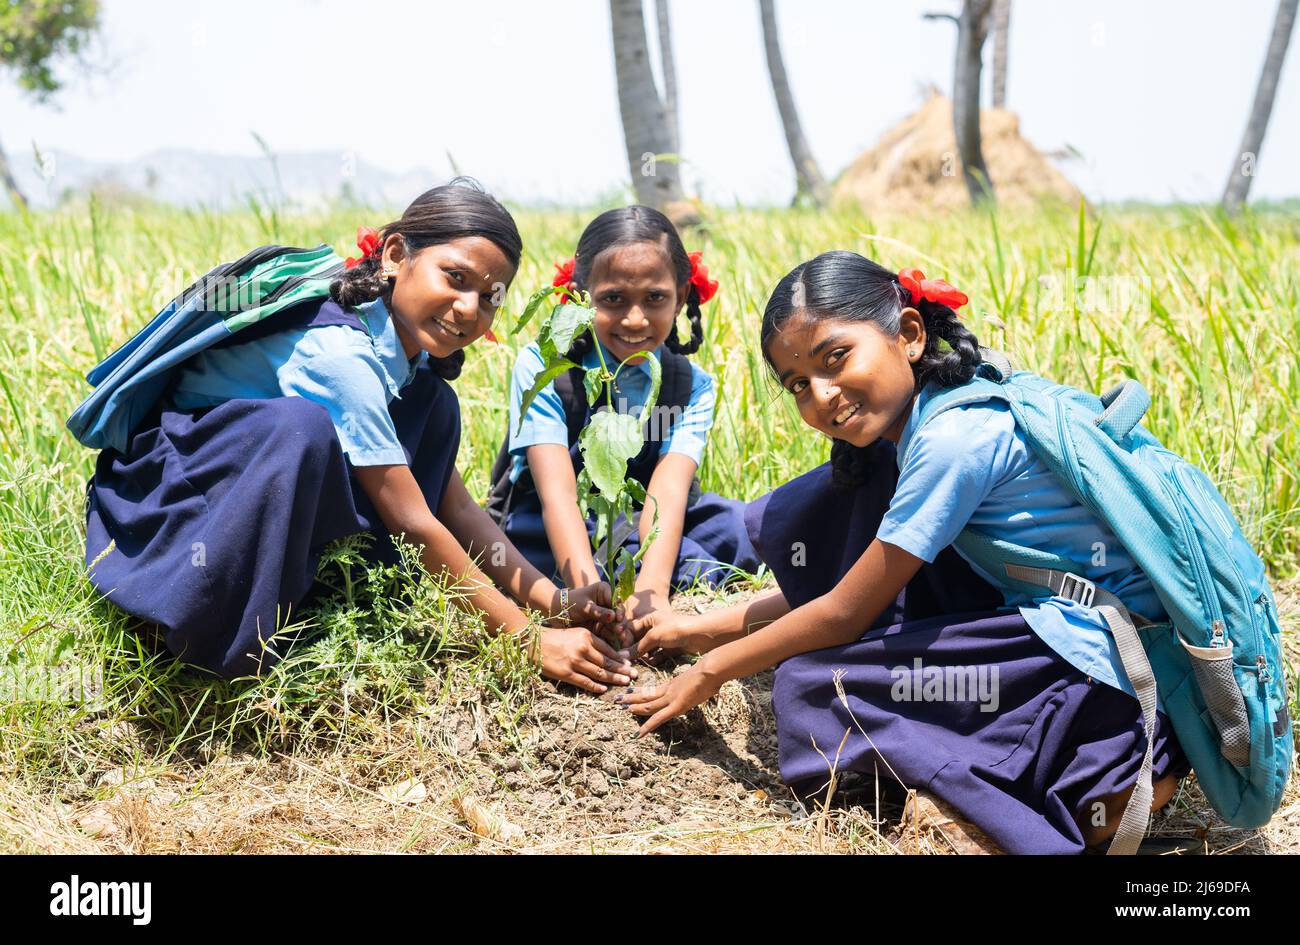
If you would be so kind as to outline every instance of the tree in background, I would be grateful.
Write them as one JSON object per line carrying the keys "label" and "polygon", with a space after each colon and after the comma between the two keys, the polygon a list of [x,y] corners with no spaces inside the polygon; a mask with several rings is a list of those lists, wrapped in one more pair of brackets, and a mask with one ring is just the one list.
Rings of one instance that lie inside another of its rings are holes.
{"label": "tree in background", "polygon": [[808,199],[816,206],[825,206],[829,200],[829,189],[805,138],[784,64],[777,31],[774,0],[759,0],[759,5],[766,57],[771,82],[792,162],[796,173],[796,188],[795,203]]}
{"label": "tree in background", "polygon": [[[79,58],[99,26],[99,0],[22,0],[0,3],[0,66],[12,71],[16,76],[19,87],[40,103],[48,102],[62,86],[53,69],[54,63],[64,57]],[[26,200],[18,187],[4,151],[0,146],[0,178],[15,204],[26,207]]]}
{"label": "tree in background", "polygon": [[[641,0],[610,0],[611,24],[619,103],[633,188],[638,202],[663,210],[670,205],[684,200],[676,154],[675,120],[670,120],[669,111],[655,84],[646,37],[643,5]],[[659,13],[661,52],[672,40],[663,30],[667,23],[666,8]],[[676,107],[675,70],[672,74],[672,91],[674,112]],[[670,50],[662,61],[671,62]],[[663,155],[671,155],[670,160],[661,160]]]}
{"label": "tree in background", "polygon": [[670,141],[668,151],[674,154],[680,154],[680,118],[677,97],[677,87],[671,25],[669,11],[669,0],[655,0],[656,21],[661,63],[661,71],[664,87],[663,102],[668,124]]}
{"label": "tree in background", "polygon": [[960,15],[930,13],[924,15],[924,19],[949,19],[957,25],[958,36],[954,75],[953,107],[955,136],[964,179],[973,205],[994,200],[994,193],[982,152],[980,121],[980,91],[982,68],[982,51],[988,32],[992,0],[963,0]]}
{"label": "tree in background", "polygon": [[1006,102],[1007,57],[1011,0],[993,0],[992,15],[992,29],[994,42],[993,63],[992,104],[993,108],[1005,108]]}
{"label": "tree in background", "polygon": [[1297,12],[1297,0],[1279,0],[1271,37],[1258,83],[1251,112],[1241,143],[1238,157],[1230,174],[1222,199],[1222,207],[1231,213],[1237,211],[1247,198],[1270,117],[1281,70],[1285,59]]}

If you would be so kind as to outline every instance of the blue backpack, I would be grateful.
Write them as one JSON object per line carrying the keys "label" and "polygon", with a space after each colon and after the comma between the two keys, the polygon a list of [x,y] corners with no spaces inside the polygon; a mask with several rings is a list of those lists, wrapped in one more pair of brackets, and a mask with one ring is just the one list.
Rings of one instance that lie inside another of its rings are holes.
{"label": "blue backpack", "polygon": [[343,272],[343,260],[324,244],[311,250],[273,245],[256,248],[238,260],[216,267],[167,304],[145,327],[86,375],[94,390],[69,418],[66,425],[79,442],[90,448],[126,451],[132,432],[161,400],[181,364],[199,351],[223,343],[255,326],[271,327],[266,320],[304,301],[328,296],[330,282]]}
{"label": "blue backpack", "polygon": [[1005,402],[1032,450],[1081,504],[1109,527],[1150,580],[1170,620],[1154,625],[1123,607],[1123,602],[1089,580],[1086,565],[1001,541],[968,526],[953,545],[1003,586],[1039,598],[1056,595],[1098,610],[1115,636],[1122,662],[1141,704],[1146,736],[1146,751],[1137,784],[1108,852],[1135,853],[1148,825],[1152,793],[1151,766],[1157,692],[1207,800],[1229,825],[1244,828],[1262,827],[1279,807],[1291,765],[1292,737],[1277,611],[1262,562],[1245,539],[1227,503],[1204,472],[1168,450],[1139,423],[1151,401],[1141,384],[1128,379],[1100,397],[1012,368],[1005,355],[984,349],[985,361],[971,382],[938,392],[924,404],[916,428],[958,405],[995,400]]}

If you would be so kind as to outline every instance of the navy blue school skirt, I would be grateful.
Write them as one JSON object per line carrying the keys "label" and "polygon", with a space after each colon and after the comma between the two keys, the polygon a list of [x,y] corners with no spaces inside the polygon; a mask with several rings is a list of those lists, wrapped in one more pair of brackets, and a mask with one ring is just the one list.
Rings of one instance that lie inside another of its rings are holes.
{"label": "navy blue school skirt", "polygon": [[[377,536],[370,557],[393,563],[398,555],[390,535],[352,473],[325,408],[299,396],[269,399],[237,399],[194,412],[162,408],[135,433],[127,451],[102,450],[88,488],[86,557],[91,583],[120,609],[163,628],[166,647],[181,660],[229,678],[257,673],[279,661],[289,640],[271,638],[292,619],[313,585],[319,555],[327,542],[365,530]],[[389,408],[411,469],[431,508],[436,512],[452,475],[460,437],[460,416],[456,393],[425,363]]]}
{"label": "navy blue school skirt", "polygon": [[[1078,853],[1085,847],[1075,813],[1089,815],[1098,799],[1133,786],[1146,748],[1139,704],[1126,693],[1087,678],[1042,642],[1019,613],[1002,607],[1002,596],[949,548],[919,572],[858,642],[795,656],[776,668],[773,693],[782,779],[803,796],[817,796],[829,781],[829,763],[844,740],[837,767],[937,795],[986,832],[1001,848],[1012,853]],[[873,445],[867,484],[848,490],[833,487],[828,463],[751,503],[745,515],[752,539],[791,606],[799,606],[830,590],[870,544],[890,503],[897,477],[893,443],[882,440]],[[1166,716],[1158,712],[1152,778],[1186,774],[1190,768]]]}
{"label": "navy blue school skirt", "polygon": [[[683,528],[683,535],[671,584],[674,588],[687,589],[698,582],[711,586],[720,586],[737,577],[737,570],[752,573],[757,570],[760,560],[745,526],[745,502],[704,492],[687,508]],[[511,541],[543,575],[557,576],[557,566],[546,535],[539,496],[533,492],[515,501],[503,524],[503,529]],[[628,533],[621,545],[635,555],[640,546],[639,533],[636,527],[620,519],[620,531]],[[597,523],[593,515],[586,522],[589,536],[595,536]]]}

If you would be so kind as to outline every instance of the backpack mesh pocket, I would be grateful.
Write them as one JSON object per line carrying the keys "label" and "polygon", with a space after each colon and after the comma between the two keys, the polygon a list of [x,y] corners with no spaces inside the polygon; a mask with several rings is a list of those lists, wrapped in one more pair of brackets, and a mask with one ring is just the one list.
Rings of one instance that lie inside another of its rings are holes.
{"label": "backpack mesh pocket", "polygon": [[1249,722],[1243,696],[1234,673],[1231,646],[1219,647],[1194,647],[1182,641],[1191,658],[1192,668],[1209,713],[1220,736],[1220,751],[1224,758],[1236,766],[1247,767],[1250,763],[1250,739]]}

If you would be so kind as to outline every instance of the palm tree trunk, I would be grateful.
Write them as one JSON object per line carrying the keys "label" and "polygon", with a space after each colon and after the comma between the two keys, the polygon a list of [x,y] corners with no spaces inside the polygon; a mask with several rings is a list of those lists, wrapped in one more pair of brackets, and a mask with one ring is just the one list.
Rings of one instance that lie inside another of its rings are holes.
{"label": "palm tree trunk", "polygon": [[657,28],[664,88],[663,105],[667,119],[670,138],[668,150],[676,155],[680,149],[680,119],[677,95],[677,85],[669,8],[669,0],[655,0]]}
{"label": "palm tree trunk", "polygon": [[1242,139],[1238,158],[1229,177],[1222,199],[1222,207],[1229,212],[1237,211],[1247,198],[1270,117],[1280,73],[1283,65],[1297,13],[1297,0],[1280,0],[1276,14],[1272,34],[1259,80],[1250,116]]}
{"label": "palm tree trunk", "polygon": [[829,201],[829,189],[805,138],[782,57],[776,23],[774,0],[759,0],[765,51],[772,86],[791,158],[795,168],[797,186],[795,201],[809,198],[817,207],[825,206]]}
{"label": "palm tree trunk", "polygon": [[656,88],[650,63],[642,0],[610,0],[611,25],[620,111],[633,187],[638,202],[661,209],[670,203],[683,200],[677,164],[673,161],[658,161],[655,156],[668,152],[672,142],[665,108]]}
{"label": "palm tree trunk", "polygon": [[1007,54],[1011,0],[994,0],[992,11],[992,26],[994,39],[992,104],[993,108],[1005,108],[1006,98]]}
{"label": "palm tree trunk", "polygon": [[958,23],[958,37],[953,95],[954,123],[958,151],[962,164],[964,178],[973,206],[995,198],[982,151],[980,120],[980,90],[982,66],[982,51],[987,32],[990,0],[964,0]]}
{"label": "palm tree trunk", "polygon": [[19,187],[13,174],[6,154],[2,146],[0,146],[0,181],[11,198],[16,209],[26,209],[28,205],[26,198]]}

